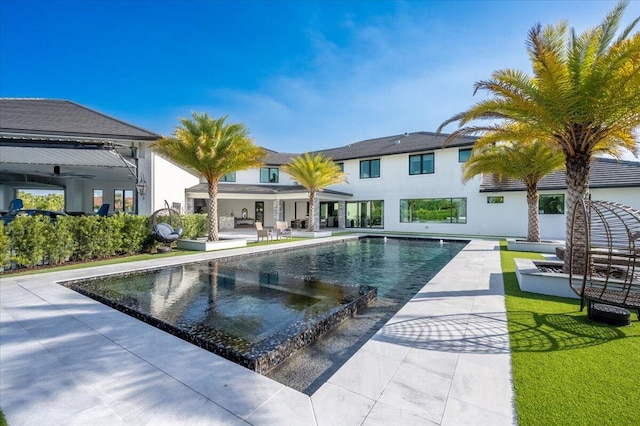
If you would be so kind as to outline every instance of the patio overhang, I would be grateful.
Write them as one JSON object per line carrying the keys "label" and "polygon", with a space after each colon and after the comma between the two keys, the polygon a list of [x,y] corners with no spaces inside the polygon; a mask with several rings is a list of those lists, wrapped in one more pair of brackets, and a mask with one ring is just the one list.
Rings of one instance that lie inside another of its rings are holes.
{"label": "patio overhang", "polygon": [[[306,188],[300,185],[258,185],[238,184],[222,183],[218,185],[218,199],[239,199],[246,200],[250,199],[271,200],[300,200],[309,198],[309,193]],[[329,189],[325,189],[318,192],[316,196],[320,201],[329,200],[346,200],[352,198],[353,194]],[[207,183],[201,183],[186,190],[186,194],[187,198],[198,199],[209,199]]]}
{"label": "patio overhang", "polygon": [[136,180],[136,164],[135,159],[124,156],[115,150],[102,144],[99,148],[94,147],[81,149],[76,147],[72,148],[23,146],[0,146],[0,173],[19,175],[30,175],[50,177],[55,178],[98,179],[114,179],[117,175],[118,180]]}

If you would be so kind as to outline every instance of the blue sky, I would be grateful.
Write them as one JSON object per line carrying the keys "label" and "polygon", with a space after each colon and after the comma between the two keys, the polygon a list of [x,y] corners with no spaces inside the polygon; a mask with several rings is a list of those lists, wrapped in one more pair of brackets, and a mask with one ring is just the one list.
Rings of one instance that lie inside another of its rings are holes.
{"label": "blue sky", "polygon": [[[565,19],[580,32],[599,23],[616,1],[318,1],[106,0],[62,1],[0,0],[0,95],[6,97],[36,97],[68,99],[166,136],[175,130],[179,117],[189,117],[192,111],[205,112],[214,117],[229,114],[229,121],[245,123],[258,145],[282,152],[298,152],[340,146],[360,140],[417,131],[434,131],[446,119],[481,99],[473,94],[473,84],[500,68],[530,69],[525,46],[526,32],[537,22],[553,24]],[[640,1],[632,1],[626,11],[624,25],[640,15]]]}

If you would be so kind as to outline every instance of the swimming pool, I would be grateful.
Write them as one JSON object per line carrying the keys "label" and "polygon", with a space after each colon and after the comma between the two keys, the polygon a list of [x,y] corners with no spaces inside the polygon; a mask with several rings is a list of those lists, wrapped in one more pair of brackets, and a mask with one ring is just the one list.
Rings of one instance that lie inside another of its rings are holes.
{"label": "swimming pool", "polygon": [[466,243],[413,239],[368,238],[336,244],[325,244],[308,248],[226,258],[117,276],[67,282],[66,286],[96,299],[254,370],[265,374],[301,347],[312,341],[345,318],[351,316],[378,295],[398,306],[409,299],[463,248]]}

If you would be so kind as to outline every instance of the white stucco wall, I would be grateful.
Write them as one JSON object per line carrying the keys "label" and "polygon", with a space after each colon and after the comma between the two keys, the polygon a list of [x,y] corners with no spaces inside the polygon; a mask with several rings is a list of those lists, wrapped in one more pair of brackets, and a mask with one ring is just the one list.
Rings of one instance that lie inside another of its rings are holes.
{"label": "white stucco wall", "polygon": [[154,211],[165,207],[165,199],[170,205],[174,202],[181,203],[183,211],[186,203],[185,190],[199,183],[199,178],[179,167],[159,156],[155,154],[151,153],[151,159],[152,179],[150,184],[152,211]]}

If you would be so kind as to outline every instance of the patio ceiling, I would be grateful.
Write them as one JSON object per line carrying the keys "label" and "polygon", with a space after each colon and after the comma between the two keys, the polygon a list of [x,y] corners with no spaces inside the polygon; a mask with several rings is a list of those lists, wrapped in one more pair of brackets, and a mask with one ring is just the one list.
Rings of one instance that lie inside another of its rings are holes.
{"label": "patio ceiling", "polygon": [[7,175],[14,175],[15,180],[23,180],[24,176],[34,176],[53,179],[78,179],[121,180],[135,180],[132,172],[136,168],[134,159],[122,157],[111,150],[105,149],[75,149],[32,147],[0,146],[0,174]]}

